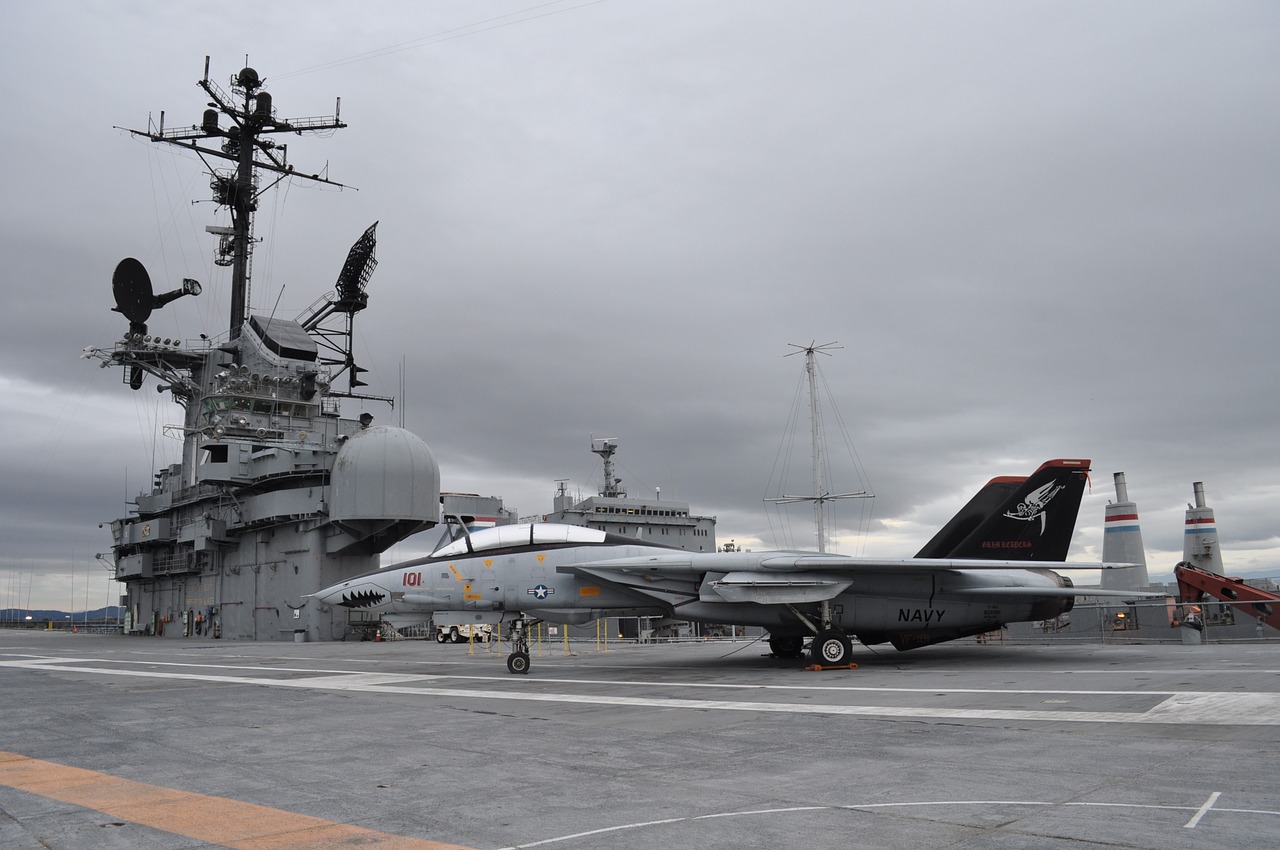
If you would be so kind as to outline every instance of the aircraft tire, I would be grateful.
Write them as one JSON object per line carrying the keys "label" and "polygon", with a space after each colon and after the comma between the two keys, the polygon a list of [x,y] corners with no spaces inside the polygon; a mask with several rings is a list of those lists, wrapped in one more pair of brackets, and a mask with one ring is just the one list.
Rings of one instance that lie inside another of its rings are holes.
{"label": "aircraft tire", "polygon": [[530,661],[528,653],[516,651],[510,654],[507,659],[507,664],[509,672],[513,674],[527,674],[530,666]]}
{"label": "aircraft tire", "polygon": [[803,639],[798,636],[775,636],[771,635],[768,642],[771,651],[777,658],[792,659],[803,657]]}
{"label": "aircraft tire", "polygon": [[850,638],[841,631],[834,629],[820,631],[813,641],[810,650],[813,663],[826,666],[837,666],[849,664],[852,653],[852,646]]}

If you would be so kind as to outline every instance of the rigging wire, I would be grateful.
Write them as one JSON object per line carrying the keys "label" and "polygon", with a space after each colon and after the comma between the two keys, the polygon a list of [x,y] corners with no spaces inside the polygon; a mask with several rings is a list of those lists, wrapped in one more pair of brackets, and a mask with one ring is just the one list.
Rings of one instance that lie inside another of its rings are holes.
{"label": "rigging wire", "polygon": [[[842,440],[853,464],[853,472],[857,479],[858,485],[864,492],[875,493],[866,471],[853,443],[847,426],[841,414],[830,387],[820,367],[815,363],[818,380],[841,434]],[[875,499],[855,499],[856,509],[860,515],[858,525],[856,529],[858,542],[856,554],[864,554],[872,516],[874,513]],[[826,480],[832,481],[830,461],[830,453],[824,453]],[[832,503],[828,503],[832,509],[833,520],[836,506]],[[851,518],[855,506],[850,506]]]}
{"label": "rigging wire", "polygon": [[[787,478],[789,471],[793,468],[792,457],[798,430],[798,424],[805,383],[803,373],[797,381],[792,403],[766,487],[766,499],[774,492],[773,488],[776,480],[777,487],[776,494],[780,496],[786,491],[788,482]],[[776,544],[780,548],[794,548],[792,531],[791,514],[779,504],[766,501],[766,517]],[[777,527],[773,526],[776,517]]]}
{"label": "rigging wire", "polygon": [[767,639],[767,634],[763,633],[746,644],[721,655],[720,659],[728,658],[757,644]]}
{"label": "rigging wire", "polygon": [[[414,39],[381,48],[280,74],[273,75],[273,81],[312,73],[370,60],[435,44],[560,14],[603,3],[609,0],[587,0],[576,5],[558,9],[548,9],[560,5],[565,0],[554,0],[469,24],[444,30]],[[520,15],[527,15],[513,20],[506,20]]]}

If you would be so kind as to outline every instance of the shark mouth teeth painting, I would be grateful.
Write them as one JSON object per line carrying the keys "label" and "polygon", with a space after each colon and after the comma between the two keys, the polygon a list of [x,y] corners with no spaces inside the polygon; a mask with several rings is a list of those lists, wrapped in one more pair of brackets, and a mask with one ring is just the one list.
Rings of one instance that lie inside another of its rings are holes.
{"label": "shark mouth teeth painting", "polygon": [[365,608],[375,606],[383,602],[386,597],[383,593],[376,591],[368,590],[370,591],[360,591],[349,594],[344,594],[340,604],[345,607],[352,608]]}

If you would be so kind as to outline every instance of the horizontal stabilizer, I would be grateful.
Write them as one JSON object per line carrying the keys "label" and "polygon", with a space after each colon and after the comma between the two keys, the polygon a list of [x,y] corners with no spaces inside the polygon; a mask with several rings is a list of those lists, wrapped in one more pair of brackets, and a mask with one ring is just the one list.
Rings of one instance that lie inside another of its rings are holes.
{"label": "horizontal stabilizer", "polygon": [[1146,598],[1167,598],[1171,595],[1165,592],[1149,591],[1139,591],[1123,589],[1106,589],[1098,587],[1077,587],[1073,589],[1077,597],[1107,597],[1141,599]]}

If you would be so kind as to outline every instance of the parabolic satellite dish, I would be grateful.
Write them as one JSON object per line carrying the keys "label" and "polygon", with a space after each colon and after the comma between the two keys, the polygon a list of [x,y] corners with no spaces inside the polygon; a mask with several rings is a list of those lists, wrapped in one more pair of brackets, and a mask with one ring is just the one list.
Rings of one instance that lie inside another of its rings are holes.
{"label": "parabolic satellite dish", "polygon": [[114,309],[124,315],[131,323],[145,324],[151,313],[154,305],[154,296],[151,281],[145,268],[139,260],[130,257],[120,261],[113,274],[112,283],[114,297],[117,305]]}

